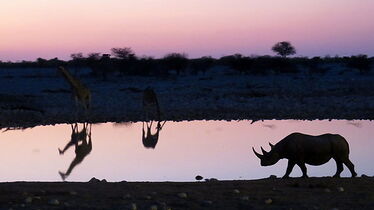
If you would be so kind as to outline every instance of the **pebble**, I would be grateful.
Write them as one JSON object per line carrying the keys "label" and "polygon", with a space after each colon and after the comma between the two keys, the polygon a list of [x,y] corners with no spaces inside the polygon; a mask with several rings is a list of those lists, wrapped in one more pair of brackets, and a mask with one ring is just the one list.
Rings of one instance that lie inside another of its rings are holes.
{"label": "pebble", "polygon": [[178,193],[178,197],[181,198],[185,198],[183,199],[187,198],[187,194],[185,193]]}
{"label": "pebble", "polygon": [[32,197],[28,197],[25,199],[25,203],[32,203],[33,200]]}
{"label": "pebble", "polygon": [[238,189],[234,189],[233,192],[233,193],[238,194],[240,194],[240,191]]}
{"label": "pebble", "polygon": [[[249,199],[249,197],[248,196],[245,196],[241,197],[241,200],[246,201],[250,200]],[[265,200],[265,202],[266,202],[266,201]]]}
{"label": "pebble", "polygon": [[90,183],[99,183],[100,181],[100,180],[94,177],[90,179],[89,182]]}
{"label": "pebble", "polygon": [[203,179],[203,177],[199,175],[198,175],[194,178],[199,181]]}
{"label": "pebble", "polygon": [[131,197],[131,195],[129,194],[127,194],[123,196],[123,199],[130,199]]}
{"label": "pebble", "polygon": [[137,206],[136,203],[131,203],[129,207],[130,210],[137,210]]}
{"label": "pebble", "polygon": [[271,198],[267,199],[264,201],[266,205],[267,204],[272,204],[273,202]]}
{"label": "pebble", "polygon": [[332,191],[328,188],[326,188],[325,187],[324,192],[330,193]]}
{"label": "pebble", "polygon": [[150,205],[150,210],[157,210],[158,208],[158,206],[156,205],[152,205],[151,207]]}
{"label": "pebble", "polygon": [[69,194],[72,195],[77,195],[77,192],[73,191],[70,191]]}
{"label": "pebble", "polygon": [[361,177],[363,178],[367,178],[370,177],[364,174],[362,174]]}
{"label": "pebble", "polygon": [[52,205],[59,205],[60,203],[57,199],[53,199],[49,201],[49,204]]}
{"label": "pebble", "polygon": [[278,177],[275,175],[270,175],[269,178],[272,179],[276,179]]}
{"label": "pebble", "polygon": [[343,187],[339,187],[336,189],[340,192],[344,192],[344,188]]}
{"label": "pebble", "polygon": [[202,205],[207,206],[209,206],[213,204],[213,201],[208,200],[204,200],[203,202],[202,200]]}
{"label": "pebble", "polygon": [[150,200],[153,198],[149,195],[148,195],[144,197],[146,198],[144,199]]}

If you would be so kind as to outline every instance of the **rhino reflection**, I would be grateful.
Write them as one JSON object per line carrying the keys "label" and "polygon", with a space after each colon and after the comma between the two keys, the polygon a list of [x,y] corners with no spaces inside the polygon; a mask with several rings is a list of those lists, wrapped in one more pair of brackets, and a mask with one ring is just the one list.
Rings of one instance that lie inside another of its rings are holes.
{"label": "rhino reflection", "polygon": [[266,152],[261,146],[262,154],[257,153],[252,146],[254,154],[261,160],[261,166],[266,166],[273,165],[281,159],[285,158],[288,159],[288,164],[286,172],[283,178],[287,178],[296,164],[302,169],[303,177],[307,177],[307,169],[305,164],[316,165],[321,165],[328,162],[332,158],[336,161],[337,169],[336,173],[333,177],[340,177],[340,175],[343,170],[343,163],[347,166],[354,178],[357,175],[354,169],[354,165],[349,159],[349,145],[345,138],[336,134],[325,134],[317,136],[313,136],[300,133],[292,133],[283,139],[275,145],[269,144],[271,147],[271,151]]}
{"label": "rhino reflection", "polygon": [[91,127],[92,125],[88,123],[84,123],[81,131],[79,131],[77,123],[71,125],[72,130],[71,139],[66,145],[62,151],[59,147],[58,151],[59,150],[60,155],[63,155],[70,147],[74,145],[75,147],[75,157],[71,163],[69,167],[65,173],[59,171],[60,177],[61,175],[62,180],[65,180],[71,173],[74,168],[83,161],[86,156],[92,151]]}
{"label": "rhino reflection", "polygon": [[[152,132],[152,125],[153,121],[149,122],[151,123],[145,122],[143,122],[142,133],[142,142],[144,147],[146,148],[150,148],[154,149],[156,146],[158,142],[159,136],[159,134],[164,125],[165,125],[166,121],[165,120],[162,124],[161,121],[158,121],[156,127],[155,126],[156,131],[153,135]],[[146,124],[146,133],[145,131],[144,124]]]}

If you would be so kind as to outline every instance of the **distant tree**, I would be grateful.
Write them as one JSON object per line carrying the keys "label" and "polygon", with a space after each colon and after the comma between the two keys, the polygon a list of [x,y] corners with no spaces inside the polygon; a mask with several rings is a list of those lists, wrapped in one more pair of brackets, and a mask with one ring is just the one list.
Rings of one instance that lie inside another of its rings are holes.
{"label": "distant tree", "polygon": [[98,61],[96,60],[100,60],[101,56],[101,53],[89,53],[87,59],[89,60],[93,60],[91,61],[95,60]]}
{"label": "distant tree", "polygon": [[358,69],[361,74],[366,73],[368,73],[370,71],[371,63],[370,59],[366,56],[368,55],[359,55],[355,56],[351,56],[348,62],[348,66],[352,68]]}
{"label": "distant tree", "polygon": [[292,43],[285,41],[284,41],[276,43],[272,48],[272,52],[273,51],[279,55],[283,57],[287,57],[287,56],[296,54],[296,50],[295,49],[291,44]]}
{"label": "distant tree", "polygon": [[192,62],[191,65],[193,69],[193,72],[196,73],[201,72],[205,74],[205,73],[213,64],[215,60],[211,57],[209,56],[205,56],[198,59],[195,59],[190,62]]}
{"label": "distant tree", "polygon": [[187,66],[188,64],[188,59],[186,54],[175,53],[171,53],[164,56],[163,61],[167,68],[174,70],[176,70],[177,74],[178,76],[182,70],[183,71]]}
{"label": "distant tree", "polygon": [[111,50],[111,54],[116,58],[120,59],[127,60],[135,58],[135,54],[132,49],[128,47],[123,47],[125,48],[112,48]]}

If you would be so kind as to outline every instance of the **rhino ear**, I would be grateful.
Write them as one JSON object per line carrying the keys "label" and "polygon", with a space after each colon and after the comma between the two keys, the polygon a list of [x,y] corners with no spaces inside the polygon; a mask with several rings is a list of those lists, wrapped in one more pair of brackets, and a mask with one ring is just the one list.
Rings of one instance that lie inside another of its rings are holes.
{"label": "rhino ear", "polygon": [[274,145],[269,142],[269,144],[272,150],[274,147]]}

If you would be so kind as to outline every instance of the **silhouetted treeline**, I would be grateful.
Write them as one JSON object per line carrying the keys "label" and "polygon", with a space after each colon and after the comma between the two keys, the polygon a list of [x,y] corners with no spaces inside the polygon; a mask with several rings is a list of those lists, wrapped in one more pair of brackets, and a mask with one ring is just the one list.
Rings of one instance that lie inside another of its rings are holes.
{"label": "silhouetted treeline", "polygon": [[178,75],[185,74],[203,74],[209,70],[214,71],[216,66],[234,70],[239,74],[255,74],[260,75],[290,73],[307,72],[311,74],[323,74],[334,68],[334,65],[339,65],[339,68],[356,71],[362,74],[366,74],[372,70],[374,61],[374,57],[368,57],[365,55],[361,55],[341,57],[336,56],[334,57],[312,57],[314,58],[302,57],[270,56],[246,56],[239,54],[230,55],[219,58],[205,57],[189,59],[186,54],[176,53],[172,53],[168,54],[162,58],[142,57],[138,57],[130,48],[111,48],[111,54],[91,53],[85,56],[81,53],[77,53],[71,54],[71,60],[65,61],[55,58],[50,60],[39,58],[35,61],[7,62],[0,62],[0,68],[54,68],[60,66],[65,66],[68,68],[72,68],[78,71],[83,68],[91,68],[92,76],[105,79],[110,75],[124,76],[127,75],[152,76],[163,76],[173,74]]}

